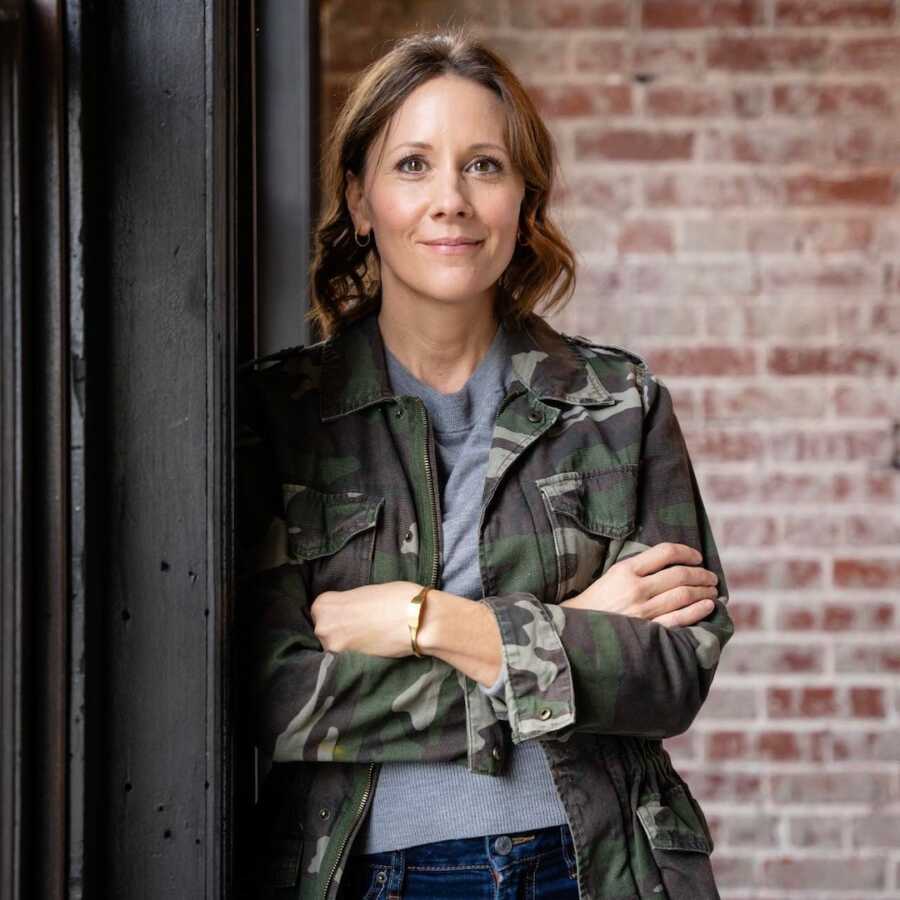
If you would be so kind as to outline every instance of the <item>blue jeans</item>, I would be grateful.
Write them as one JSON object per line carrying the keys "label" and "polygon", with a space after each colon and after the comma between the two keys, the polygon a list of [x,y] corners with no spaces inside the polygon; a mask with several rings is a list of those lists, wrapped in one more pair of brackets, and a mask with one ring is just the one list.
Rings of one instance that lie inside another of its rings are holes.
{"label": "blue jeans", "polygon": [[344,900],[449,900],[454,897],[469,900],[577,900],[576,867],[572,838],[568,826],[564,824],[541,829],[433,842],[399,850],[350,856],[340,895]]}

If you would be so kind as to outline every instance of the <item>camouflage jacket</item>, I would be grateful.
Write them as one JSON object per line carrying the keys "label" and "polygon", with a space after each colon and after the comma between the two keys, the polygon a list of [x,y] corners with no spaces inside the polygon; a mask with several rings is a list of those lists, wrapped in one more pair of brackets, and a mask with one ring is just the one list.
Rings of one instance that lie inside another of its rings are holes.
{"label": "camouflage jacket", "polygon": [[[732,633],[725,579],[668,390],[635,354],[558,333],[537,315],[511,333],[515,381],[502,402],[493,431],[479,527],[479,559],[484,602],[497,617],[508,678],[504,697],[492,698],[460,672],[437,658],[389,658],[323,651],[313,631],[308,607],[319,592],[397,580],[436,585],[440,574],[440,515],[432,431],[421,399],[391,393],[376,314],[371,312],[330,340],[281,352],[270,365],[248,364],[238,380],[238,542],[245,552],[239,571],[239,602],[253,613],[256,741],[275,760],[255,809],[257,844],[250,896],[335,900],[350,846],[367,812],[381,761],[454,760],[485,777],[502,776],[511,743],[537,739],[545,753],[574,837],[580,898],[606,900],[718,897],[709,861],[713,841],[704,815],[661,743],[687,729],[707,696],[722,648]],[[616,561],[665,540],[693,545],[720,579],[715,609],[696,626],[667,628],[651,621],[558,605],[588,586]]]}

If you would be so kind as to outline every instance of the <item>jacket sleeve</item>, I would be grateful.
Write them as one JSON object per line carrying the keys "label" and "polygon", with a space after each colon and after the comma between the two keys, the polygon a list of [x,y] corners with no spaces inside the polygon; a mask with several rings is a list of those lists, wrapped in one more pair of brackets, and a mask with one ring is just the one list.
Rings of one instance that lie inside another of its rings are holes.
{"label": "jacket sleeve", "polygon": [[483,602],[493,610],[502,636],[504,664],[507,674],[504,696],[495,700],[495,709],[508,717],[514,742],[544,736],[563,739],[575,730],[663,739],[686,731],[707,697],[721,652],[734,630],[727,608],[727,585],[692,466],[667,387],[643,369],[643,430],[639,472],[637,523],[634,533],[605,567],[661,542],[678,542],[697,548],[703,555],[702,565],[718,574],[719,595],[709,616],[691,626],[673,627],[620,614],[544,604],[530,593],[514,593],[484,598]]}
{"label": "jacket sleeve", "polygon": [[453,667],[435,658],[387,658],[358,653],[325,651],[315,634],[309,608],[311,602],[308,563],[289,558],[276,457],[266,433],[264,401],[249,374],[237,383],[236,474],[236,535],[238,615],[249,637],[244,659],[252,700],[257,744],[277,762],[304,760],[359,762],[414,760],[457,761],[475,771],[494,771],[497,765],[490,752],[499,730],[490,699]]}

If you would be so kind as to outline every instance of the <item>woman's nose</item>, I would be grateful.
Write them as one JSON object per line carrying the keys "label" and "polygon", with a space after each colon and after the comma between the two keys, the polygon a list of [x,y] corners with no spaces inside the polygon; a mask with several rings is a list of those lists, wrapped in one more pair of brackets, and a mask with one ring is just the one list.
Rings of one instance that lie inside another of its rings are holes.
{"label": "woman's nose", "polygon": [[437,215],[442,213],[448,215],[468,214],[471,210],[471,204],[467,195],[467,189],[462,175],[457,171],[440,173],[433,181],[432,214]]}

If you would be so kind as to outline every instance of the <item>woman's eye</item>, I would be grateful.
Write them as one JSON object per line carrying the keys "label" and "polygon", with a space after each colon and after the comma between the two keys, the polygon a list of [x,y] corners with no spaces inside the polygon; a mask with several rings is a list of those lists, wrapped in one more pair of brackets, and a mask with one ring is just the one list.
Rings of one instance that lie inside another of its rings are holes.
{"label": "woman's eye", "polygon": [[[503,170],[503,165],[500,160],[489,156],[476,158],[470,165],[477,168],[474,170],[479,174],[495,174]],[[418,156],[411,156],[400,160],[397,164],[397,169],[402,172],[408,174],[421,174],[424,170],[425,163],[422,157]],[[409,165],[422,166],[422,168],[410,168]]]}
{"label": "woman's eye", "polygon": [[421,157],[413,156],[402,159],[396,167],[402,171],[417,175],[421,170],[418,169],[412,170],[405,167],[407,163],[423,163]]}

